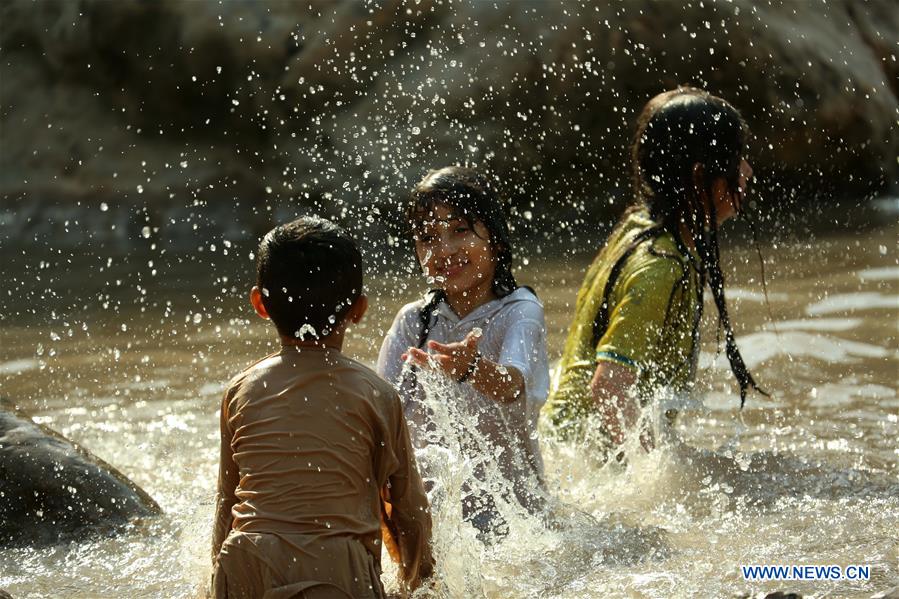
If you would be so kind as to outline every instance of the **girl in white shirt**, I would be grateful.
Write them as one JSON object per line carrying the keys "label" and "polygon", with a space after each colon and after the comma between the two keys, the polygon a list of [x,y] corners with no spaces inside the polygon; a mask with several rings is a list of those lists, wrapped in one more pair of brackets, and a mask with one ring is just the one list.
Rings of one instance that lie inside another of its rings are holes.
{"label": "girl in white shirt", "polygon": [[[424,392],[418,380],[418,369],[436,370],[451,381],[453,409],[475,421],[478,435],[468,435],[462,430],[455,431],[462,439],[462,452],[495,455],[499,472],[509,481],[517,502],[533,513],[540,509],[542,465],[536,434],[537,415],[547,396],[549,384],[543,307],[531,289],[518,286],[511,271],[512,255],[509,231],[501,201],[489,179],[468,168],[449,167],[429,172],[414,189],[407,213],[417,258],[426,276],[438,286],[422,299],[404,306],[398,313],[382,345],[378,361],[378,373],[398,387],[403,398],[413,442],[422,447],[441,440],[431,410],[424,404]],[[501,530],[502,521],[496,517],[494,501],[482,493],[468,496],[463,504],[465,518],[483,532]],[[475,469],[475,477],[484,477],[484,469]]]}

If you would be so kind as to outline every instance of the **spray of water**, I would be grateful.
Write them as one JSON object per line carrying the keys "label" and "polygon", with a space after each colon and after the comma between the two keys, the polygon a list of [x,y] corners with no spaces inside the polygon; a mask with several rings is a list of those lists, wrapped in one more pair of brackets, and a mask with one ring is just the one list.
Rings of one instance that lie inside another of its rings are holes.
{"label": "spray of water", "polygon": [[[424,393],[420,396],[432,422],[419,440],[418,463],[429,489],[434,527],[433,549],[438,569],[432,585],[418,592],[423,596],[452,597],[475,596],[504,597],[525,597],[558,592],[602,564],[636,563],[652,556],[661,556],[667,553],[661,531],[619,518],[618,514],[596,510],[582,499],[592,494],[583,488],[593,486],[592,492],[614,488],[616,484],[597,484],[600,480],[618,477],[626,466],[583,459],[592,454],[586,443],[548,446],[556,464],[565,464],[568,472],[548,473],[551,488],[568,489],[557,496],[546,492],[536,479],[524,502],[531,508],[522,507],[522,492],[502,474],[499,461],[512,458],[478,431],[477,413],[467,410],[455,396],[459,389],[441,374],[425,369],[416,375]],[[628,454],[646,454],[640,447],[639,435],[633,433],[621,448]],[[385,580],[392,579],[392,565],[387,565]],[[648,409],[643,417],[648,424],[654,422]],[[641,468],[647,480],[654,475]],[[567,480],[563,483],[556,478],[561,474]]]}

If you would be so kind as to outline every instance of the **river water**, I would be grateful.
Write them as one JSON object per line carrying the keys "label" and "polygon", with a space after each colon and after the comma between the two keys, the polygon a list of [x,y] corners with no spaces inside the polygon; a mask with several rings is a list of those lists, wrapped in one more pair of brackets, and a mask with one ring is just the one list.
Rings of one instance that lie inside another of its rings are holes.
{"label": "river water", "polygon": [[[801,230],[761,244],[768,278],[768,305],[764,299],[753,245],[735,242],[724,247],[730,308],[744,357],[772,398],[752,395],[741,414],[735,384],[722,357],[716,357],[713,324],[705,323],[701,372],[702,401],[681,416],[675,439],[649,455],[632,454],[626,465],[599,467],[578,447],[544,446],[550,490],[559,504],[554,524],[512,514],[508,539],[483,546],[450,506],[435,512],[435,550],[440,574],[439,595],[455,597],[723,597],[781,589],[822,597],[866,597],[899,583],[899,400],[897,396],[899,317],[899,226],[890,223],[815,235]],[[190,256],[173,256],[155,248],[128,255],[94,249],[82,253],[4,249],[3,280],[9,284],[0,301],[0,394],[120,469],[150,493],[164,509],[162,517],[136,523],[120,535],[40,549],[0,550],[0,586],[16,597],[195,597],[210,574],[208,550],[217,458],[219,400],[227,378],[275,347],[270,331],[244,301],[252,264],[236,245],[206,243]],[[558,358],[578,285],[592,250],[532,253],[518,271],[520,282],[534,286],[545,304],[551,361]],[[372,310],[351,335],[346,352],[372,365],[383,334],[399,306],[422,292],[425,284],[412,274],[369,276]],[[757,582],[743,580],[739,566],[751,564],[856,564],[870,566],[869,581]]]}

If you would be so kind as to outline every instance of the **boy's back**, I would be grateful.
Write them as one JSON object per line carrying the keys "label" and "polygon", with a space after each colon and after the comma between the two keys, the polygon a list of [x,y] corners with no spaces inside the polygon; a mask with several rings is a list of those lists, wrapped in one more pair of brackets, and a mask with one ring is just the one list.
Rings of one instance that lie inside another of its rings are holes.
{"label": "boy's back", "polygon": [[429,549],[431,521],[422,482],[417,471],[399,399],[392,387],[371,371],[340,353],[348,324],[358,323],[366,311],[361,253],[349,234],[327,220],[304,216],[267,232],[257,251],[257,279],[249,298],[256,313],[273,322],[283,349],[257,363],[233,379],[223,399],[221,411],[221,453],[213,547],[213,585],[216,598],[275,597],[329,598],[334,597],[382,597],[379,536],[387,543],[405,589],[413,589],[432,572],[433,563]]}
{"label": "boy's back", "polygon": [[[407,567],[418,565],[430,534],[427,504],[414,464],[400,402],[395,391],[375,373],[331,348],[287,347],[257,363],[233,379],[222,403],[222,465],[233,460],[234,468],[222,469],[222,477],[234,477],[235,486],[220,480],[220,488],[234,488],[233,508],[216,522],[216,537],[232,529],[241,533],[265,533],[260,540],[247,537],[242,547],[225,547],[237,561],[246,561],[248,552],[269,565],[274,574],[285,574],[284,584],[321,582],[334,594],[335,586],[352,597],[379,596],[381,492],[389,482],[395,513],[413,517],[402,528],[418,528],[416,547],[400,547]],[[276,534],[281,542],[265,542],[265,535]],[[234,568],[229,567],[229,583],[236,584]],[[283,572],[285,565],[295,572]]]}

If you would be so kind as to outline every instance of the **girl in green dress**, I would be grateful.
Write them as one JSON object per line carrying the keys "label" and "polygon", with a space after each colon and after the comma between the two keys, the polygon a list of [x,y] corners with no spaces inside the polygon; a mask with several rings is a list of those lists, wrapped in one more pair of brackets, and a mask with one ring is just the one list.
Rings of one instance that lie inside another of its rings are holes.
{"label": "girl in green dress", "polygon": [[[675,393],[688,393],[695,379],[698,350],[698,329],[703,307],[702,290],[707,284],[714,300],[732,372],[740,385],[741,407],[749,388],[758,389],[737,348],[724,296],[724,280],[719,261],[718,230],[722,223],[740,212],[752,170],[744,156],[747,131],[739,112],[724,100],[699,89],[683,87],[660,94],[648,102],[639,118],[632,150],[633,179],[635,199],[588,270],[577,297],[576,310],[561,359],[558,378],[542,411],[544,432],[574,439],[588,433],[611,449],[623,443],[627,431],[635,426],[641,410],[663,389]],[[646,448],[653,444],[651,434],[644,430],[640,439]]]}

